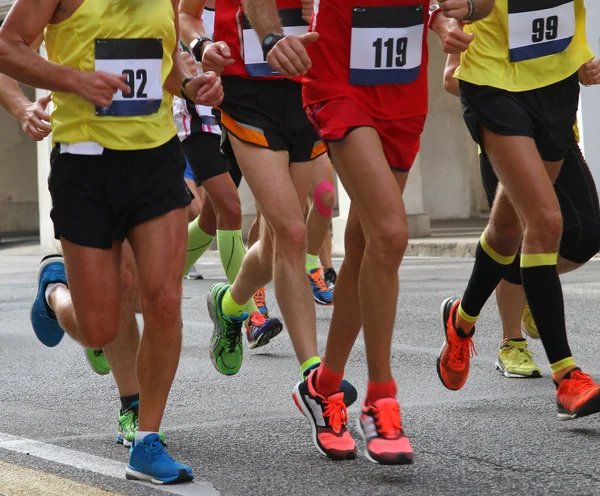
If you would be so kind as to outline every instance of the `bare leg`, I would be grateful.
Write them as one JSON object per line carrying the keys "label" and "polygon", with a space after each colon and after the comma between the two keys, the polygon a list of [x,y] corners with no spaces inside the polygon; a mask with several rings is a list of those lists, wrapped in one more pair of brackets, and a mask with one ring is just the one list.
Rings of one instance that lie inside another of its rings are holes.
{"label": "bare leg", "polygon": [[[307,219],[307,252],[312,255],[319,255],[326,238],[329,237],[329,230],[331,222],[331,214],[324,215],[324,211],[332,211],[335,203],[335,192],[328,189],[319,192],[318,198],[314,198],[315,189],[324,183],[333,184],[333,172],[331,164],[328,157],[324,154],[317,158],[313,174],[311,188],[311,196],[313,199]],[[331,255],[329,255],[329,263],[326,267],[331,267]],[[324,267],[325,263],[321,260]]]}
{"label": "bare leg", "polygon": [[144,320],[144,330],[138,353],[137,370],[140,392],[139,431],[158,431],[178,364],[181,350],[182,331],[181,308],[181,287],[187,240],[184,234],[187,226],[185,209],[181,208],[139,225],[130,232],[129,237],[138,266],[141,297]]}

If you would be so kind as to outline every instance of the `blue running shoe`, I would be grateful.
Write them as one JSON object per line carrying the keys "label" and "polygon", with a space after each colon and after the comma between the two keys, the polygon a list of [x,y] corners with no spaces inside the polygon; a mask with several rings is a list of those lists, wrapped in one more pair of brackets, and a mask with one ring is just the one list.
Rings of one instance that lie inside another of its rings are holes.
{"label": "blue running shoe", "polygon": [[324,280],[323,268],[321,266],[320,268],[311,270],[308,274],[308,278],[313,292],[314,299],[317,304],[327,306],[333,304],[333,293]]}
{"label": "blue running shoe", "polygon": [[53,347],[59,344],[63,337],[64,333],[57,320],[54,312],[47,304],[45,296],[46,288],[48,284],[61,282],[67,286],[67,280],[63,258],[61,255],[50,255],[43,258],[40,265],[38,276],[38,291],[31,310],[31,321],[33,329],[38,339],[45,345],[49,347]]}
{"label": "blue running shoe", "polygon": [[[357,391],[351,383],[345,379],[343,379],[340,387],[340,391],[344,393],[343,400],[347,408],[357,401]],[[303,378],[305,379],[309,376],[311,372],[319,367],[320,363],[316,363],[305,370],[303,374]]]}
{"label": "blue running shoe", "polygon": [[134,441],[130,450],[130,461],[126,468],[126,478],[129,480],[135,480],[148,481],[158,485],[167,484],[172,484],[191,481],[195,478],[190,467],[177,462],[171,457],[167,453],[161,442],[159,435],[155,433],[147,435],[143,440]]}
{"label": "blue running shoe", "polygon": [[269,343],[271,339],[277,336],[282,331],[283,327],[282,323],[277,318],[266,318],[258,311],[256,311],[251,314],[246,327],[246,333],[249,346],[250,349],[261,347]]}

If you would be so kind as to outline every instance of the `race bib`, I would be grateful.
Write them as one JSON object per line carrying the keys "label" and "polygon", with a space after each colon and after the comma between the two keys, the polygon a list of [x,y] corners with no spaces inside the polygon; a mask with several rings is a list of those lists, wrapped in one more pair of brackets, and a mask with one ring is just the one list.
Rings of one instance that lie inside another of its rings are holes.
{"label": "race bib", "polygon": [[[246,70],[250,76],[257,77],[278,76],[279,72],[273,70],[267,63],[263,53],[260,41],[250,24],[245,14],[243,16],[243,51]],[[288,8],[286,9],[279,9],[279,14],[285,34],[299,36],[306,34],[308,31],[308,25],[302,18],[302,9]]]}
{"label": "race bib", "polygon": [[422,57],[424,22],[423,3],[406,6],[354,7],[352,21],[350,68],[350,85],[408,84],[416,80],[420,72]]}
{"label": "race bib", "polygon": [[518,62],[542,57],[562,52],[569,46],[575,33],[575,9],[573,0],[508,0],[509,52],[511,62]]}
{"label": "race bib", "polygon": [[120,90],[114,95],[112,104],[108,107],[96,107],[96,116],[142,116],[157,113],[161,105],[163,93],[162,82],[162,68],[163,50],[162,39],[97,39],[95,46],[95,70],[118,75],[123,74],[127,76],[126,84],[131,88],[130,94],[123,94]]}

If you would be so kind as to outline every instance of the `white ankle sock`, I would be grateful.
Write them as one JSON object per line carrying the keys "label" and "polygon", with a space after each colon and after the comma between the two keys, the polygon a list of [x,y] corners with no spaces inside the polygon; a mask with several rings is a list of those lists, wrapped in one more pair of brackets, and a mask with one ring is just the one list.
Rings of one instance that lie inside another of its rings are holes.
{"label": "white ankle sock", "polygon": [[149,431],[138,431],[140,430],[136,431],[135,440],[138,441],[142,440],[147,436],[151,434],[158,434],[157,432]]}
{"label": "white ankle sock", "polygon": [[57,283],[50,283],[46,286],[45,293],[45,298],[46,302],[51,309],[54,310],[51,305],[49,301],[49,297],[52,292],[58,287],[62,287],[67,288],[67,287],[64,283],[60,282],[55,282]]}

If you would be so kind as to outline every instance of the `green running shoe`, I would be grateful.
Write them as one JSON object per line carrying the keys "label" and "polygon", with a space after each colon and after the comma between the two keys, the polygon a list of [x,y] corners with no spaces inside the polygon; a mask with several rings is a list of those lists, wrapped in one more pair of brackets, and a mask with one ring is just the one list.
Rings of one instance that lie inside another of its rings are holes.
{"label": "green running shoe", "polygon": [[107,359],[102,349],[85,348],[85,354],[88,362],[90,366],[94,372],[100,375],[106,375],[110,373],[110,367],[108,363]]}
{"label": "green running shoe", "polygon": [[[120,408],[119,414],[117,438],[116,439],[117,443],[122,444],[126,447],[130,447],[135,438],[138,427],[138,410],[139,402],[135,401],[124,413]],[[165,435],[162,431],[159,431],[160,442],[166,446]]]}
{"label": "green running shoe", "polygon": [[225,375],[234,375],[240,370],[243,359],[242,327],[244,322],[249,316],[245,311],[240,317],[228,317],[223,314],[221,306],[223,297],[229,288],[230,284],[218,283],[213,285],[207,299],[208,312],[214,324],[214,330],[211,338],[210,347],[210,354],[211,360],[215,368],[221,373]]}

